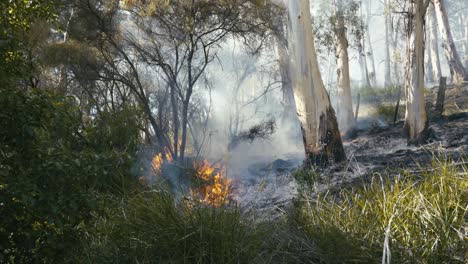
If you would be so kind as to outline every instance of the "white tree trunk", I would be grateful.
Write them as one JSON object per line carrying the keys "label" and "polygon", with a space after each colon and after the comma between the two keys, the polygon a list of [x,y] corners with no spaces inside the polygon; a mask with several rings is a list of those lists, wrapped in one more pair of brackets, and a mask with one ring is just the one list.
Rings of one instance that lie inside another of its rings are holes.
{"label": "white tree trunk", "polygon": [[436,11],[439,28],[441,33],[442,43],[449,66],[452,77],[452,82],[458,83],[464,80],[468,81],[468,77],[466,73],[458,53],[454,42],[448,19],[444,0],[434,0],[434,3]]}
{"label": "white tree trunk", "polygon": [[[366,55],[365,50],[365,35],[361,34],[361,37],[357,43],[358,47],[359,58],[359,62],[361,74],[361,80],[362,86],[367,87],[371,87],[371,85],[369,77],[369,72],[368,68]],[[364,19],[363,16],[363,12],[362,7],[361,5],[360,11],[360,15],[362,20]]]}
{"label": "white tree trunk", "polygon": [[424,29],[425,5],[423,0],[414,0],[410,5],[410,15],[408,19],[407,32],[407,58],[405,84],[406,98],[407,102],[405,120],[405,132],[407,133],[409,142],[417,144],[423,143],[426,139],[427,135],[427,118],[425,109],[424,90]]}
{"label": "white tree trunk", "polygon": [[399,48],[399,37],[400,39],[399,30],[400,21],[399,19],[394,27],[393,23],[392,22],[391,27],[392,28],[391,32],[394,32],[394,36],[392,33],[392,61],[393,67],[394,81],[396,86],[398,86],[402,84],[401,79],[402,81],[401,74],[402,76],[401,71],[402,57],[401,52]]}
{"label": "white tree trunk", "polygon": [[329,97],[322,80],[316,55],[313,34],[309,0],[298,0],[296,1],[289,1],[288,5],[290,22],[289,45],[293,55],[291,57],[291,75],[293,82],[293,87],[297,113],[301,125],[306,155],[307,155],[309,160],[315,163],[326,163],[331,159],[337,161],[341,161],[345,159],[343,147],[334,111],[331,105]]}
{"label": "white tree trunk", "polygon": [[371,85],[374,86],[376,85],[376,70],[374,56],[371,37],[369,27],[371,20],[371,0],[369,0],[367,4],[367,13],[366,18],[367,16],[366,23],[366,35],[367,45],[368,53],[367,51],[368,56],[367,56],[370,61],[370,77]]}
{"label": "white tree trunk", "polygon": [[[432,57],[431,50],[426,48],[425,51],[424,61],[425,69],[425,82],[428,83],[434,83],[434,78],[432,66]],[[427,39],[425,40],[430,42],[430,33],[428,32],[429,30],[427,27],[425,31],[425,38]]]}
{"label": "white tree trunk", "polygon": [[430,4],[428,8],[428,13],[427,17],[428,19],[428,26],[430,34],[429,39],[429,50],[431,62],[431,66],[433,78],[434,81],[438,81],[442,75],[441,72],[441,67],[439,53],[437,25],[437,20],[435,14],[434,5]]}
{"label": "white tree trunk", "polygon": [[465,71],[468,71],[468,16],[465,14],[463,14],[463,20],[464,26],[463,24],[464,32],[464,39],[465,39],[463,43],[464,51],[464,59],[463,57],[464,63]]}
{"label": "white tree trunk", "polygon": [[336,24],[334,25],[335,41],[335,53],[337,69],[337,83],[338,87],[337,92],[338,97],[337,114],[339,127],[342,135],[346,135],[354,130],[354,116],[352,106],[351,90],[349,68],[348,42],[346,34],[346,29],[344,19],[342,0],[338,0],[335,3],[335,10]]}
{"label": "white tree trunk", "polygon": [[388,2],[388,0],[385,0],[384,5],[385,26],[385,76],[384,83],[385,87],[389,87],[392,85],[391,76],[391,69],[390,62],[391,64],[390,53],[390,34],[391,34],[389,30],[390,26],[389,24],[390,22],[390,10]]}

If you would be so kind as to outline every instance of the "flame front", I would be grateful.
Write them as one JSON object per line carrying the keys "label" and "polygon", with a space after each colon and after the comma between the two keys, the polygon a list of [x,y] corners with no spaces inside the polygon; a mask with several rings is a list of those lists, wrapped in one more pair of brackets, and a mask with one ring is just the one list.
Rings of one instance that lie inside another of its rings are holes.
{"label": "flame front", "polygon": [[224,166],[219,163],[212,165],[206,159],[202,163],[198,162],[194,163],[197,178],[201,181],[200,187],[195,190],[191,190],[191,196],[199,198],[200,202],[211,205],[217,207],[228,204],[231,198],[230,196],[231,188],[231,181],[225,177],[226,170]]}

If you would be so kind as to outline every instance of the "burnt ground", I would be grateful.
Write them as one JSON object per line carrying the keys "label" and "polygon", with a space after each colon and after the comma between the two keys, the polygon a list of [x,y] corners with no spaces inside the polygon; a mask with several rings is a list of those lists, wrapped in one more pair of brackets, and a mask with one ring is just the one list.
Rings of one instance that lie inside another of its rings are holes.
{"label": "burnt ground", "polygon": [[[325,192],[337,193],[341,190],[361,185],[370,181],[380,173],[391,178],[405,171],[417,174],[432,168],[434,158],[441,160],[449,160],[454,164],[461,164],[466,156],[468,148],[468,86],[451,86],[447,87],[444,115],[437,118],[432,110],[437,87],[427,90],[426,100],[429,119],[429,128],[432,132],[429,143],[419,146],[408,145],[403,133],[403,122],[401,121],[395,124],[374,126],[359,130],[356,138],[343,144],[349,161],[325,168],[317,169],[318,179],[313,187],[312,196]],[[238,193],[239,204],[245,209],[263,212],[276,218],[281,215],[284,210],[298,194],[298,187],[291,173],[296,169],[297,159],[277,159],[272,163],[261,163],[249,168],[250,173],[256,175],[254,182],[237,182],[238,189],[243,191]],[[368,120],[362,121],[366,123],[373,123]]]}

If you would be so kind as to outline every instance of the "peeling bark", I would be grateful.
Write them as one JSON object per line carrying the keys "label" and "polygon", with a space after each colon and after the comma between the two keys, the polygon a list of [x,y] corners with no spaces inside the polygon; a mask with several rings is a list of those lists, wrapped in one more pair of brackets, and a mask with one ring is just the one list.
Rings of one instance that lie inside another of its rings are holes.
{"label": "peeling bark", "polygon": [[424,30],[426,6],[423,0],[415,0],[410,6],[409,15],[407,19],[407,58],[405,82],[405,87],[407,104],[406,108],[404,132],[407,134],[409,144],[421,144],[426,142],[428,136],[427,129],[428,125],[425,107],[424,94]]}
{"label": "peeling bark", "polygon": [[319,69],[314,43],[314,38],[312,28],[309,0],[299,0],[297,1],[289,1],[288,6],[290,27],[291,31],[289,35],[290,39],[289,43],[293,54],[291,64],[291,74],[293,81],[293,87],[297,113],[301,126],[305,150],[308,160],[313,163],[323,165],[333,161],[337,162],[342,161],[346,158],[338,128],[335,113],[330,102],[329,96],[324,86]]}

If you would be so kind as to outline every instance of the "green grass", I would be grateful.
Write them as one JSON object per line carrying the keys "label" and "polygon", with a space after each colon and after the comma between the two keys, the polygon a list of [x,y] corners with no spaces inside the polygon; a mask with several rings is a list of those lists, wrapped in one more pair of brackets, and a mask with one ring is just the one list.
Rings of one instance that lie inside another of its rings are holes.
{"label": "green grass", "polygon": [[122,201],[110,201],[111,206],[107,213],[107,217],[99,217],[93,230],[89,235],[89,257],[92,263],[260,263],[266,252],[261,252],[267,240],[263,239],[271,232],[269,225],[255,224],[248,218],[242,215],[236,207],[223,207],[215,208],[185,200],[177,202],[169,193],[162,191],[149,191],[131,196]]}
{"label": "green grass", "polygon": [[333,197],[325,195],[313,200],[303,196],[297,201],[294,221],[315,244],[321,256],[319,262],[324,263],[376,263],[381,261],[384,245],[390,250],[392,263],[464,263],[463,254],[466,254],[467,246],[466,230],[467,226],[468,188],[468,181],[466,177],[466,167],[462,168],[465,174],[461,174],[451,163],[435,161],[434,170],[419,177],[408,174],[398,177],[393,181],[375,176],[373,182],[361,188],[343,192],[338,196]]}
{"label": "green grass", "polygon": [[309,169],[302,167],[301,168],[293,172],[293,176],[297,183],[302,187],[308,186],[312,186],[319,179],[319,175],[320,174],[316,173],[315,168]]}

